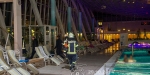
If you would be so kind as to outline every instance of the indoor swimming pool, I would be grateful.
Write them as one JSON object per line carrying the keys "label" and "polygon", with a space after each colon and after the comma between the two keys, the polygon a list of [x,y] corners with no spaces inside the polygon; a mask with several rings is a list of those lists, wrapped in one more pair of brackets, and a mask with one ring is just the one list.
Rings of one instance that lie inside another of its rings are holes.
{"label": "indoor swimming pool", "polygon": [[114,67],[110,73],[110,75],[150,75],[150,55],[147,50],[143,49],[135,49],[133,54],[133,58],[134,62],[124,62],[125,60],[125,55],[128,59],[129,60],[131,56],[132,58],[132,52],[131,50],[127,50],[123,51],[122,55],[120,57],[117,61]]}

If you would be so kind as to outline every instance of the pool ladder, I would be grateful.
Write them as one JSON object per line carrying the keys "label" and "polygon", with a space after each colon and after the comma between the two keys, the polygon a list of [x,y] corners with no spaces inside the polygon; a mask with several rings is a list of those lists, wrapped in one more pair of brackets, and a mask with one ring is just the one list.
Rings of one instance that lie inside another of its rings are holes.
{"label": "pool ladder", "polygon": [[138,43],[136,41],[132,43],[132,57],[134,53],[134,43]]}
{"label": "pool ladder", "polygon": [[134,49],[133,44],[132,47],[132,57],[133,55],[134,51],[133,53]]}

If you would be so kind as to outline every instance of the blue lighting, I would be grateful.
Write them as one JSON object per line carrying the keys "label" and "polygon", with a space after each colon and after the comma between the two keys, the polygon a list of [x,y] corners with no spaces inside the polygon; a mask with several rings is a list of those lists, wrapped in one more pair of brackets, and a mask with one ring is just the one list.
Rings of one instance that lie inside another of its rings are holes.
{"label": "blue lighting", "polygon": [[[133,46],[135,48],[150,48],[150,44],[149,43],[145,43],[144,42],[140,43],[134,43]],[[132,44],[129,44],[128,47],[132,47]]]}

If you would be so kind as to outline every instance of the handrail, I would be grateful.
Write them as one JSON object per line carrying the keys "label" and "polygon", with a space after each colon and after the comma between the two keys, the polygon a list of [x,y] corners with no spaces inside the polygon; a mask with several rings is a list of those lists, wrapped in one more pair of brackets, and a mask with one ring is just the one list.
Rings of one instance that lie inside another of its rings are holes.
{"label": "handrail", "polygon": [[150,64],[150,63],[141,63],[138,62],[134,63],[116,63],[119,64]]}
{"label": "handrail", "polygon": [[[132,73],[130,72],[136,73],[134,72],[138,73],[142,73],[142,72],[136,71],[124,71],[114,70],[114,72],[124,72],[124,73],[126,72],[130,73],[128,72]],[[145,74],[146,73],[148,73],[149,75],[150,72],[143,72]]]}

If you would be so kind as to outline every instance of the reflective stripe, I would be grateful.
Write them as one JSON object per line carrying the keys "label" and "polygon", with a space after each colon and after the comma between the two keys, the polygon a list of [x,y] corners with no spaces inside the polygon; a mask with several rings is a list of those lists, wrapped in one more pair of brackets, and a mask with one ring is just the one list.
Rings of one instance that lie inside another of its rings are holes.
{"label": "reflective stripe", "polygon": [[[68,41],[68,50],[67,54],[76,54],[76,41]],[[70,51],[72,44],[73,46],[72,50],[73,49],[75,50],[72,51],[71,49]]]}
{"label": "reflective stripe", "polygon": [[76,54],[76,52],[67,52],[67,54]]}
{"label": "reflective stripe", "polygon": [[68,52],[66,53],[70,52],[70,44],[68,44]]}

